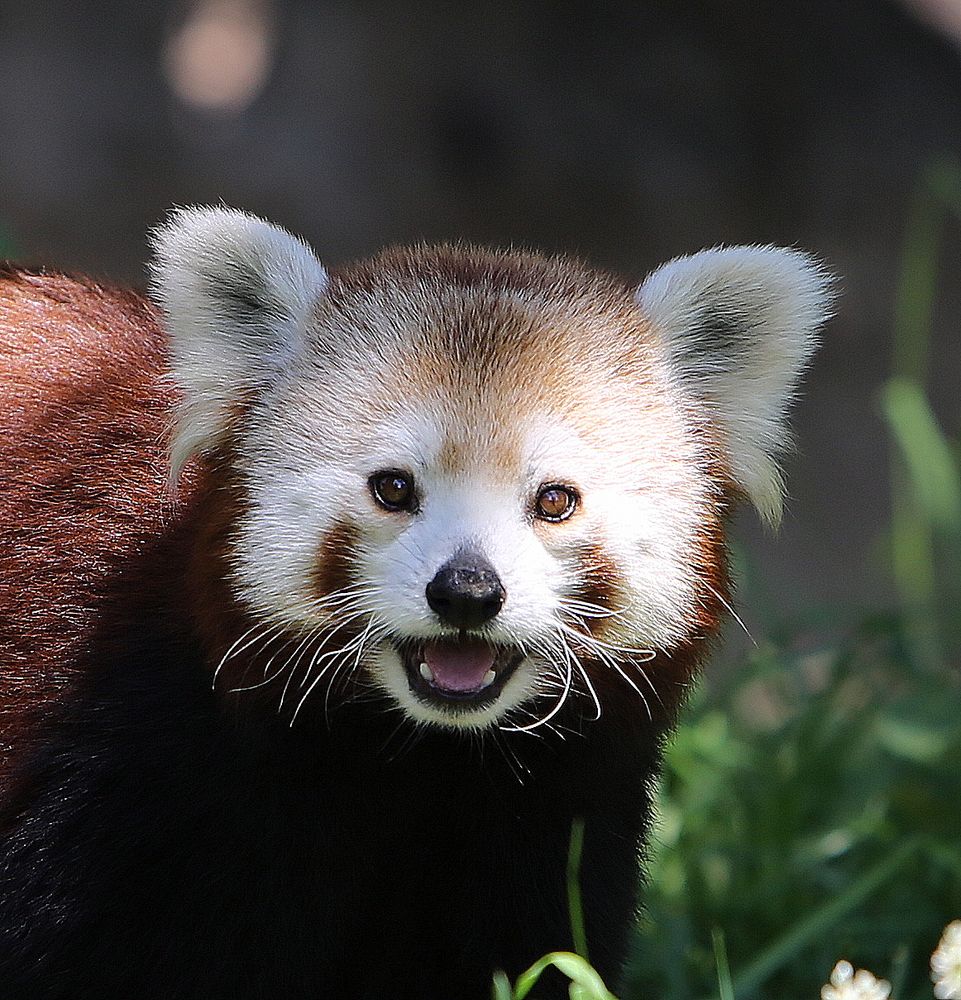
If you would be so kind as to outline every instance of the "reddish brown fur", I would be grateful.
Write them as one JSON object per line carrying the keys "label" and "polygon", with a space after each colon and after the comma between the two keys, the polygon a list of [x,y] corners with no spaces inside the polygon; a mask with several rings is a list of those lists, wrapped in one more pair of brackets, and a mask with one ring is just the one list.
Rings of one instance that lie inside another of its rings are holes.
{"label": "reddish brown fur", "polygon": [[189,563],[188,593],[193,622],[213,656],[221,657],[241,633],[247,622],[247,614],[237,601],[228,582],[234,542],[233,531],[239,517],[243,515],[246,503],[245,493],[231,464],[231,450],[225,446],[203,463],[204,473],[192,517]]}
{"label": "reddish brown fur", "polygon": [[[605,712],[623,720],[626,726],[634,725],[639,715],[650,715],[662,725],[673,725],[678,710],[709,651],[709,641],[717,635],[725,614],[725,603],[731,601],[721,520],[707,526],[699,541],[697,619],[691,623],[690,638],[680,643],[667,653],[660,651],[652,658],[636,654],[618,654],[614,658],[638,691],[633,690],[625,677],[605,663],[591,657],[589,647],[584,646],[578,654],[587,669]],[[629,596],[616,565],[598,544],[582,555],[579,575],[580,585],[574,596],[615,612],[628,604]],[[604,642],[611,618],[584,618],[583,624],[591,635]]]}
{"label": "reddish brown fur", "polygon": [[[499,394],[513,413],[521,401],[533,408],[546,404],[563,411],[572,386],[572,373],[590,376],[594,352],[584,350],[585,343],[595,343],[602,353],[611,341],[624,345],[624,374],[638,387],[651,378],[640,344],[651,341],[651,331],[637,308],[630,284],[569,257],[548,257],[450,244],[389,248],[370,258],[333,271],[322,310],[353,318],[366,315],[366,322],[377,322],[376,303],[384,302],[410,309],[412,323],[422,322],[439,300],[445,303],[438,329],[432,332],[435,348],[405,356],[403,375],[419,391],[451,390],[467,402],[479,380],[485,382],[480,395],[488,402]],[[526,376],[536,370],[536,383]],[[372,410],[379,401],[370,399]],[[518,393],[520,375],[523,394]]]}
{"label": "reddish brown fur", "polygon": [[164,427],[174,392],[162,378],[165,344],[154,307],[142,296],[82,279],[4,268],[0,272],[0,380],[5,398],[0,411],[0,468],[4,479],[0,501],[0,786],[32,726],[48,712],[48,704],[76,680],[91,636],[117,596],[120,568],[161,532],[173,513],[165,497],[166,461]]}
{"label": "reddish brown fur", "polygon": [[[93,671],[98,633],[134,599],[180,608],[204,638],[212,666],[251,622],[246,610],[235,601],[227,582],[233,527],[246,501],[230,462],[229,447],[188,469],[173,494],[168,482],[168,426],[176,391],[167,376],[167,340],[154,307],[144,296],[79,278],[5,268],[0,274],[0,383],[5,391],[0,411],[0,464],[5,482],[0,494],[0,794],[54,703]],[[245,663],[237,662],[224,681],[239,682]]]}
{"label": "reddish brown fur", "polygon": [[[596,543],[587,547],[581,554],[578,571],[578,597],[592,604],[614,611],[629,598],[620,572],[616,564],[610,557],[602,545]],[[586,622],[593,632],[605,619],[587,618]]]}
{"label": "reddish brown fur", "polygon": [[343,267],[333,272],[330,293],[363,291],[368,292],[402,281],[420,285],[429,274],[434,285],[456,285],[461,288],[484,287],[493,292],[517,291],[526,292],[543,292],[550,290],[571,300],[591,300],[599,304],[632,295],[631,286],[616,277],[594,270],[571,257],[549,257],[517,250],[501,251],[459,244],[422,245],[389,247],[372,257]]}
{"label": "reddish brown fur", "polygon": [[347,521],[335,523],[322,540],[314,568],[313,585],[315,596],[321,601],[357,582],[352,563],[358,539],[357,529]]}
{"label": "reddish brown fur", "polygon": [[[165,377],[167,342],[152,304],[140,295],[80,279],[6,269],[0,275],[0,380],[6,396],[0,411],[0,466],[7,481],[0,493],[0,785],[29,743],[28,735],[87,668],[94,631],[129,592],[166,587],[176,593],[184,584],[179,538],[190,548],[189,612],[207,643],[212,667],[252,621],[227,587],[233,531],[245,501],[226,448],[181,482],[176,505],[168,490],[166,429],[176,392]],[[626,288],[596,273],[586,288],[582,269],[565,261],[478,253],[463,258],[446,249],[395,250],[346,271],[332,281],[331,299],[383,282],[386,264],[396,277],[418,280],[426,263],[437,265],[441,278],[498,290],[559,288],[599,319],[616,315],[639,336],[647,335],[626,305]],[[719,524],[705,525],[699,547],[702,588],[697,637],[716,632],[727,588]],[[671,712],[704,652],[704,643],[695,641],[644,666]],[[314,585],[319,597],[351,582],[349,560],[355,534],[345,525],[325,540]],[[590,555],[583,597],[617,607],[618,576],[599,548]],[[544,356],[546,394],[559,391],[565,365],[553,363],[554,346],[539,334],[530,357]],[[604,700],[635,713],[621,679],[605,668],[592,671],[600,684],[612,686]],[[240,656],[225,673],[226,688],[243,681],[251,663]],[[157,562],[141,556],[166,538]],[[465,456],[452,442],[450,460],[461,464]],[[29,565],[30,586],[22,586]]]}

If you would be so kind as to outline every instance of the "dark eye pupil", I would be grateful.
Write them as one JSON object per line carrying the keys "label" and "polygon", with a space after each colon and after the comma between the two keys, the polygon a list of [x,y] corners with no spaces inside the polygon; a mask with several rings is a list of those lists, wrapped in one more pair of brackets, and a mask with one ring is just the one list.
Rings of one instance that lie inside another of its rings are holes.
{"label": "dark eye pupil", "polygon": [[560,487],[554,486],[545,488],[539,493],[537,501],[537,512],[540,516],[549,520],[562,520],[567,518],[573,511],[576,504],[576,496],[573,491]]}
{"label": "dark eye pupil", "polygon": [[376,474],[371,477],[370,484],[372,493],[379,504],[387,509],[395,510],[410,508],[413,498],[413,484],[412,479],[400,473],[390,472]]}
{"label": "dark eye pupil", "polygon": [[381,491],[385,499],[392,502],[401,502],[405,497],[407,490],[407,484],[403,479],[399,478],[385,479],[381,487]]}
{"label": "dark eye pupil", "polygon": [[545,493],[542,498],[542,505],[547,513],[556,514],[561,513],[566,507],[567,500],[566,496],[559,491],[552,490]]}

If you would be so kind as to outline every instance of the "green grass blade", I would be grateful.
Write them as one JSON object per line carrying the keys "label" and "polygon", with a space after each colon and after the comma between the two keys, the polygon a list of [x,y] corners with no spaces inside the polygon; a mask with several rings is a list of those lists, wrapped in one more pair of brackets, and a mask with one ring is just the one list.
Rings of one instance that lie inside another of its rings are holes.
{"label": "green grass blade", "polygon": [[841,894],[822,907],[814,911],[766,949],[734,977],[733,990],[740,995],[751,993],[811,942],[820,939],[904,866],[919,851],[919,838],[910,838]]}
{"label": "green grass blade", "polygon": [[581,956],[568,952],[554,952],[544,956],[518,977],[515,987],[515,1000],[524,1000],[547,967],[554,966],[572,981],[572,995],[587,1000],[618,1000],[607,989],[600,976]]}
{"label": "green grass blade", "polygon": [[928,363],[930,330],[936,296],[941,233],[943,226],[944,210],[931,186],[930,172],[926,172],[919,181],[912,198],[907,221],[894,312],[892,369],[895,376],[924,382]]}
{"label": "green grass blade", "polygon": [[953,214],[961,221],[961,164],[952,158],[944,157],[936,157],[928,166],[924,176],[927,187],[932,193],[936,200]]}
{"label": "green grass blade", "polygon": [[882,390],[881,405],[885,417],[899,448],[900,454],[910,474],[911,482],[926,517],[933,526],[953,534],[961,534],[961,476],[951,447],[940,428],[919,385],[902,379],[892,379]]}
{"label": "green grass blade", "polygon": [[929,357],[929,343],[937,291],[942,232],[946,213],[951,213],[961,220],[961,165],[952,159],[936,158],[929,162],[919,179],[911,201],[906,227],[894,309],[892,370],[895,376],[924,383]]}
{"label": "green grass blade", "polygon": [[730,972],[729,962],[722,929],[715,927],[712,931],[712,941],[718,980],[719,1000],[736,1000]]}
{"label": "green grass blade", "polygon": [[514,995],[508,978],[503,971],[499,970],[494,974],[492,986],[492,1000],[513,1000]]}
{"label": "green grass blade", "polygon": [[580,885],[580,867],[583,848],[584,826],[584,819],[579,817],[572,822],[566,875],[569,916],[574,947],[575,952],[587,961],[589,961]]}

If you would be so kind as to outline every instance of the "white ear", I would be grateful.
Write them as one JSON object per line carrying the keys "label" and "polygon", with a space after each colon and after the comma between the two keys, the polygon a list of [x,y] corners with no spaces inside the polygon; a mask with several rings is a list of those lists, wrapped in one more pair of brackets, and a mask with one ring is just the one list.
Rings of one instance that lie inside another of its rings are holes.
{"label": "white ear", "polygon": [[669,262],[651,274],[637,291],[639,305],[665,340],[676,375],[709,405],[726,443],[732,475],[766,519],[776,523],[781,515],[783,487],[776,456],[790,443],[785,417],[797,382],[816,344],[816,331],[829,315],[832,297],[830,276],[809,256],[795,250],[770,247],[738,247],[708,250]]}
{"label": "white ear", "polygon": [[185,394],[173,434],[171,457],[174,477],[193,453],[207,450],[218,443],[227,425],[232,405],[271,381],[281,367],[299,351],[311,309],[326,288],[327,273],[306,243],[284,230],[251,215],[234,209],[197,207],[176,209],[165,223],[150,235],[155,256],[150,268],[152,292],[163,308],[171,341],[173,374]]}

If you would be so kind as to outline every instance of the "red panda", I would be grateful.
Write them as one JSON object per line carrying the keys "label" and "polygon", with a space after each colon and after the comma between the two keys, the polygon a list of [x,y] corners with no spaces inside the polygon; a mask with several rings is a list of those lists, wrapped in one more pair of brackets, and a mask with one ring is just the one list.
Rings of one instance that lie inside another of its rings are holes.
{"label": "red panda", "polygon": [[[786,440],[785,411],[829,305],[828,280],[814,260],[794,250],[748,247],[709,250],[665,264],[637,287],[571,259],[449,245],[395,249],[329,273],[306,244],[283,230],[234,209],[179,209],[154,235],[153,300],[79,278],[7,268],[0,276],[0,929],[0,981],[8,998],[486,998],[494,969],[515,975],[546,951],[572,947],[564,868],[573,821],[583,820],[582,890],[590,959],[614,983],[625,956],[662,744],[729,604],[724,527],[740,497],[776,521],[783,494],[776,459]],[[566,995],[560,983],[544,983],[541,997]]]}

